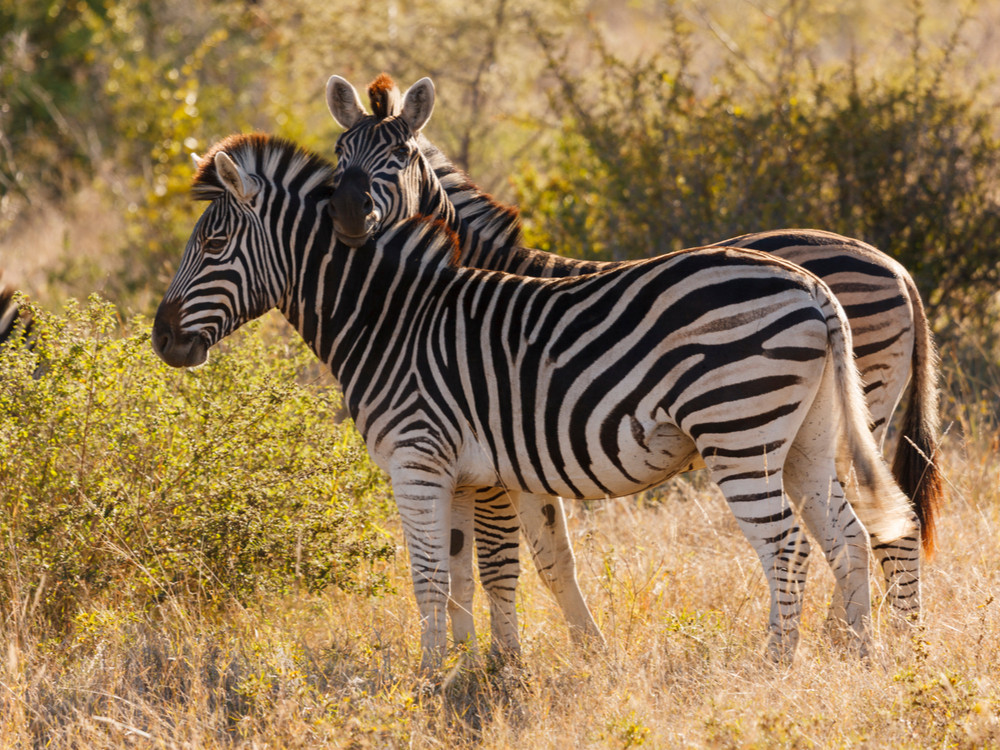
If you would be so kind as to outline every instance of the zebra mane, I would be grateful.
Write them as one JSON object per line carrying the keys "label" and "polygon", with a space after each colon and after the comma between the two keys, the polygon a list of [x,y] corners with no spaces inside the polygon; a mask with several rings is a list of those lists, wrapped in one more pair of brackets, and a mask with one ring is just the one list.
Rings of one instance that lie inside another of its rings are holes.
{"label": "zebra mane", "polygon": [[455,207],[460,219],[470,225],[477,220],[482,225],[489,224],[498,237],[503,237],[504,246],[519,246],[523,244],[523,236],[520,220],[519,209],[515,206],[502,203],[476,185],[463,170],[459,168],[437,147],[422,134],[418,138],[419,147],[428,164],[437,176],[449,199]]}
{"label": "zebra mane", "polygon": [[455,268],[460,267],[461,244],[458,234],[442,219],[436,216],[416,215],[402,220],[388,229],[380,243],[390,247],[401,248],[410,238],[419,237],[425,245],[414,257],[418,265],[423,265],[426,257],[432,257],[444,262],[446,266]]}
{"label": "zebra mane", "polygon": [[295,177],[308,173],[311,178],[295,180],[305,192],[318,188],[332,192],[333,165],[322,157],[306,150],[289,140],[264,133],[230,135],[216,143],[200,158],[191,189],[193,200],[212,200],[224,193],[225,189],[216,169],[214,156],[223,150],[247,173],[270,182],[278,174],[283,184],[289,185]]}
{"label": "zebra mane", "polygon": [[400,114],[402,110],[402,96],[397,85],[389,75],[383,72],[368,85],[369,102],[374,116],[377,120],[382,120],[388,117]]}

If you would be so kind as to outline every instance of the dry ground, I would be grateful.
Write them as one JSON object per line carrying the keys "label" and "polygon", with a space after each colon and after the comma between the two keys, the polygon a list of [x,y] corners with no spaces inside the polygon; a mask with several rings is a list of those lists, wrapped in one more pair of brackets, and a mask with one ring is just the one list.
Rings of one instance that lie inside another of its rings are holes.
{"label": "dry ground", "polygon": [[[588,655],[573,650],[556,607],[527,562],[520,599],[523,670],[496,670],[479,657],[456,658],[442,690],[425,690],[417,674],[418,624],[402,550],[391,569],[398,593],[371,600],[344,594],[262,601],[257,607],[209,613],[192,599],[165,601],[152,613],[104,602],[79,616],[72,636],[49,640],[31,630],[29,601],[23,601],[23,621],[6,626],[0,670],[0,747],[174,748],[453,747],[517,748],[614,747],[1000,747],[1000,466],[994,442],[966,452],[955,438],[947,460],[952,495],[942,517],[940,554],[924,571],[924,625],[909,635],[891,632],[876,612],[876,655],[864,666],[829,642],[822,627],[833,578],[814,551],[800,647],[793,667],[775,670],[761,660],[768,594],[759,565],[715,489],[699,481],[675,486],[655,501],[620,500],[585,508],[575,504],[571,519],[583,587],[608,640],[607,652]],[[489,632],[482,596],[476,599],[480,633]]]}

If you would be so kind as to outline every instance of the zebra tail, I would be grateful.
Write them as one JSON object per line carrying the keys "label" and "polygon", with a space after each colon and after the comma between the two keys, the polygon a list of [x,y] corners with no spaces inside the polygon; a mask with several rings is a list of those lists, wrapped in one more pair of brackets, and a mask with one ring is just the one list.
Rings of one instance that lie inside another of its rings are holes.
{"label": "zebra tail", "polygon": [[937,357],[929,325],[921,299],[912,278],[907,274],[905,278],[914,316],[915,338],[912,360],[912,378],[904,411],[901,430],[892,465],[892,472],[904,493],[910,498],[914,510],[920,522],[922,544],[925,555],[931,560],[936,548],[936,518],[944,496],[943,476],[936,460],[939,424],[938,412]]}
{"label": "zebra tail", "polygon": [[872,538],[880,543],[890,543],[913,533],[913,515],[909,500],[896,484],[870,430],[870,413],[865,400],[860,377],[854,363],[851,333],[846,317],[838,301],[824,284],[826,299],[822,301],[827,322],[834,381],[834,398],[839,415],[840,433],[838,441],[838,473],[843,483],[852,482],[854,491],[847,494],[857,516]]}

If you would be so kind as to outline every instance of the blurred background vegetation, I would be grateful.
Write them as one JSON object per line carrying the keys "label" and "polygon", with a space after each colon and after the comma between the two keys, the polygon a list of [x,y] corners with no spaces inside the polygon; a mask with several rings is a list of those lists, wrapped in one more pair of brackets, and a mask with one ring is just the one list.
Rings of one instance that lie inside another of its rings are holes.
{"label": "blurred background vegetation", "polygon": [[573,255],[639,257],[764,229],[809,225],[863,238],[900,259],[915,276],[943,332],[974,319],[980,332],[995,322],[1000,255],[1000,122],[996,110],[1000,10],[994,3],[905,0],[826,2],[731,0],[678,1],[528,0],[374,0],[361,7],[313,0],[180,2],[161,0],[0,1],[0,258],[12,279],[48,305],[98,290],[128,311],[148,312],[170,276],[197,209],[183,198],[192,172],[190,157],[230,132],[258,129],[284,135],[330,155],[337,130],[323,104],[323,82],[334,71],[362,86],[384,69],[405,85],[426,74],[435,79],[440,99],[427,135],[486,189],[521,206],[531,244]]}
{"label": "blurred background vegetation", "polygon": [[[933,685],[953,667],[927,661],[927,678],[893,679],[913,703],[871,700],[871,688],[834,690],[903,713],[891,736],[913,737],[913,715],[947,717],[923,745],[950,743],[957,716],[992,715],[962,692],[992,668],[978,656],[993,596],[990,577],[1000,439],[1000,84],[1000,4],[993,0],[372,0],[362,3],[268,0],[0,0],[0,270],[38,305],[33,347],[5,346],[0,359],[0,637],[7,644],[0,665],[0,713],[24,719],[0,722],[0,745],[49,745],[52,733],[97,711],[151,728],[162,719],[134,719],[137,703],[159,718],[175,693],[188,716],[216,715],[221,737],[254,713],[254,696],[304,696],[298,666],[280,680],[242,656],[228,663],[232,622],[245,622],[246,652],[278,653],[286,670],[285,642],[267,640],[288,599],[330,589],[390,594],[397,539],[390,491],[349,422],[336,422],[340,399],[309,353],[272,317],[233,336],[196,372],[169,371],[150,351],[148,317],[168,284],[200,207],[186,198],[195,154],[232,132],[262,129],[331,156],[338,129],[326,111],[323,86],[333,72],[361,87],[384,70],[405,86],[429,74],[439,97],[426,135],[488,191],[520,206],[529,245],[600,259],[639,257],[776,227],[817,227],[864,239],[899,259],[913,274],[929,307],[941,351],[952,546],[966,556],[927,581],[941,631],[977,654],[955,668],[970,681],[941,683],[948,700],[932,711]],[[342,616],[347,667],[377,660],[385,674],[397,669],[380,639],[402,608]],[[216,641],[203,638],[203,620],[168,650],[156,645],[184,630],[191,603],[246,605],[250,620],[222,613]],[[688,608],[679,570],[699,570],[688,590],[703,594],[732,584],[669,537],[685,558],[666,573]],[[201,649],[228,698],[188,701],[200,678],[173,668]],[[322,700],[319,713],[370,704],[367,683],[347,670],[350,700]],[[819,735],[829,744],[862,743],[886,726],[863,717],[849,735]],[[412,700],[392,682],[385,724],[412,715]],[[745,670],[713,645],[719,677],[707,694]],[[92,665],[108,663],[128,686],[91,679]],[[537,701],[547,736],[563,702]],[[697,694],[685,706],[712,706],[709,737],[724,704]],[[135,698],[120,713],[98,697],[120,691]],[[321,687],[339,673],[323,665],[304,668]],[[830,692],[812,687],[786,696],[791,704]],[[103,636],[125,633],[110,662]],[[832,721],[826,701],[807,733]],[[300,605],[310,626],[330,618]],[[699,677],[705,660],[699,645],[690,673]],[[643,542],[613,543],[619,551],[645,548]],[[632,719],[615,730],[632,743]],[[685,648],[667,640],[668,662]],[[303,726],[317,724],[308,701]],[[758,710],[741,692],[730,700]],[[77,694],[65,687],[80,668]],[[134,632],[156,635],[151,649]],[[674,708],[649,715],[698,714]],[[957,598],[959,580],[974,590]]]}

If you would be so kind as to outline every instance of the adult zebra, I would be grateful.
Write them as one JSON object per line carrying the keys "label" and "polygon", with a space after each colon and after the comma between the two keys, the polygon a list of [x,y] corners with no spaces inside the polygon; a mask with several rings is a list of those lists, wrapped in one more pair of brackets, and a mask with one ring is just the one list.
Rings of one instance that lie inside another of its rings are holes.
{"label": "adult zebra", "polygon": [[[334,169],[327,162],[278,139],[259,136],[233,136],[214,146],[202,160],[192,193],[208,201],[155,317],[151,343],[170,366],[198,366],[217,341],[272,307],[278,307],[342,384],[345,402],[376,463],[389,473],[403,523],[422,623],[422,667],[434,668],[445,650],[451,500],[457,489],[495,484],[530,493],[586,498],[628,494],[657,484],[686,467],[699,452],[761,560],[771,593],[767,653],[778,662],[790,659],[796,648],[809,544],[790,501],[814,534],[833,570],[854,644],[862,653],[867,649],[870,608],[865,527],[877,541],[891,542],[913,532],[908,500],[895,485],[869,430],[860,381],[850,359],[850,332],[840,306],[822,281],[791,264],[756,252],[729,248],[696,249],[629,263],[601,274],[546,280],[454,266],[455,238],[440,222],[411,218],[357,249],[336,240],[330,206]],[[849,468],[854,479],[850,503],[839,480]]]}
{"label": "adult zebra", "polygon": [[[522,247],[516,211],[493,202],[452,165],[420,132],[433,108],[433,86],[427,78],[415,85],[403,99],[389,76],[382,75],[368,88],[374,115],[367,115],[354,88],[339,76],[330,77],[326,98],[332,114],[346,130],[338,142],[337,225],[342,237],[353,242],[377,231],[379,222],[419,213],[435,212],[460,235],[462,264],[538,276],[571,276],[617,265],[569,259]],[[934,454],[936,439],[936,376],[933,346],[920,298],[910,276],[899,263],[865,243],[818,230],[786,230],[746,235],[717,243],[768,251],[804,266],[826,280],[843,303],[857,337],[855,348],[858,364],[867,380],[866,393],[873,416],[873,431],[881,444],[888,420],[903,392],[912,360],[914,377],[893,469],[912,498],[923,530],[924,548],[933,551],[934,512],[942,491],[938,468],[924,459]],[[529,527],[552,530],[531,540],[545,580],[562,588],[562,601],[582,602],[557,498],[522,498],[522,513],[539,519],[544,511],[551,524],[529,523]],[[913,614],[920,608],[917,588],[898,586],[900,569],[915,571],[919,564],[919,542],[916,535],[890,547],[875,548],[890,586],[894,610]],[[571,625],[585,632],[593,621],[585,604],[564,608]],[[509,552],[505,590],[512,591],[517,572],[515,553]],[[507,548],[514,549],[508,538],[491,531]],[[565,551],[560,555],[544,548],[546,542]],[[411,116],[404,114],[404,101],[410,102]],[[472,591],[466,583],[458,591]],[[514,610],[508,595],[507,609]]]}

